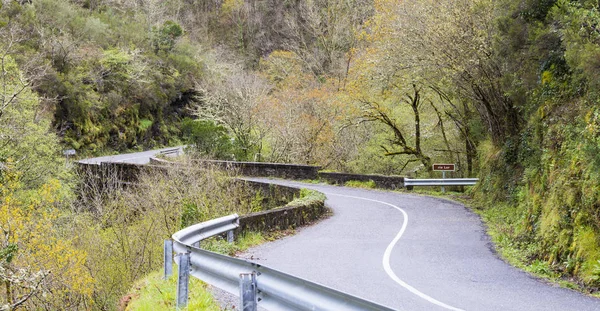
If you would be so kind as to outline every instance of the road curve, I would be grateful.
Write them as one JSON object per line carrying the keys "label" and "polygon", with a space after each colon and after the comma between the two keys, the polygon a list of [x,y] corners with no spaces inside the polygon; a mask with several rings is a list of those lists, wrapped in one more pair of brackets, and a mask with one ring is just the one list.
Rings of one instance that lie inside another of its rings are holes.
{"label": "road curve", "polygon": [[314,226],[303,229],[299,234],[262,245],[248,251],[242,257],[297,276],[400,310],[571,310],[575,311],[600,310],[600,299],[585,296],[577,292],[545,283],[507,264],[496,256],[479,217],[460,204],[441,199],[407,194],[253,178],[260,181],[319,190],[327,195],[327,205],[333,209],[334,215]]}
{"label": "road curve", "polygon": [[140,152],[107,156],[92,158],[81,160],[78,162],[85,164],[99,164],[103,162],[121,163],[138,164],[148,164],[151,158],[160,154],[164,152],[171,151],[178,151],[173,154],[168,155],[178,155],[183,153],[183,146],[179,146],[177,147],[172,147],[159,149]]}

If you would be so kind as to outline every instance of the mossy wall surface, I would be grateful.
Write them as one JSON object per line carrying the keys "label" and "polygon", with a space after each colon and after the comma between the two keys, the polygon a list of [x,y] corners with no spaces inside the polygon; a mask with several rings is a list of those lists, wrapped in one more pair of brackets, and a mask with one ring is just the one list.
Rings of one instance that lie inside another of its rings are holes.
{"label": "mossy wall surface", "polygon": [[530,119],[527,131],[535,134],[522,136],[515,154],[518,160],[511,159],[510,149],[497,147],[484,143],[480,149],[481,182],[473,191],[476,200],[483,210],[495,205],[494,217],[491,226],[504,227],[498,234],[511,241],[511,246],[521,251],[526,263],[541,261],[548,265],[552,272],[563,277],[574,277],[578,282],[595,289],[600,285],[600,169],[598,165],[600,158],[598,139],[596,108],[585,111],[578,110],[566,112],[566,106],[556,108],[552,114]]}

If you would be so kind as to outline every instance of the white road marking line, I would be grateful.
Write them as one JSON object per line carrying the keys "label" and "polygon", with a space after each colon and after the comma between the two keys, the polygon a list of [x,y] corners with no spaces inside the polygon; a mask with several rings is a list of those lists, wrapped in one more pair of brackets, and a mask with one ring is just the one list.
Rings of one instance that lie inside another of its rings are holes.
{"label": "white road marking line", "polygon": [[400,211],[403,215],[404,220],[401,228],[399,232],[386,249],[382,261],[384,269],[390,278],[403,287],[412,293],[433,304],[449,310],[459,311],[463,311],[465,310],[448,305],[429,296],[420,291],[403,281],[395,274],[390,265],[390,259],[393,248],[403,235],[408,225],[408,215],[402,208],[386,202],[366,198],[344,195],[329,193],[324,194],[329,195],[343,197],[363,200],[370,201],[386,205],[394,208]]}

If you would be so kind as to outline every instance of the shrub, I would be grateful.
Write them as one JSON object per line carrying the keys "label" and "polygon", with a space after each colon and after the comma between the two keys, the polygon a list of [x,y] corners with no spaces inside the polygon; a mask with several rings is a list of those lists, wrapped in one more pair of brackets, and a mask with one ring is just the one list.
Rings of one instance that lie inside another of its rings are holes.
{"label": "shrub", "polygon": [[207,120],[194,120],[187,118],[182,121],[182,134],[186,143],[190,144],[193,151],[197,152],[201,155],[203,155],[218,159],[231,159],[234,152],[231,140],[227,133],[227,131],[223,126],[215,124],[213,121]]}
{"label": "shrub", "polygon": [[0,227],[3,232],[0,238],[0,281],[3,288],[0,292],[0,309],[13,310],[20,308],[35,310],[78,310],[90,305],[96,282],[85,265],[88,258],[87,251],[75,247],[74,243],[75,235],[70,230],[68,235],[61,231],[64,227],[62,213],[56,206],[61,199],[61,184],[55,179],[35,190],[23,191],[18,172],[7,170],[0,185]]}
{"label": "shrub", "polygon": [[88,253],[95,255],[89,257],[86,264],[98,285],[94,293],[95,303],[99,309],[114,309],[119,298],[128,291],[134,282],[161,267],[163,258],[162,242],[183,227],[214,218],[234,213],[245,214],[252,210],[251,202],[254,198],[250,190],[242,183],[233,182],[232,172],[220,170],[209,165],[200,167],[184,162],[179,167],[146,169],[141,172],[136,185],[124,185],[118,181],[118,173],[106,172],[102,187],[93,184],[86,186],[76,208],[80,213],[72,218],[73,232],[81,232],[77,241],[77,246]]}

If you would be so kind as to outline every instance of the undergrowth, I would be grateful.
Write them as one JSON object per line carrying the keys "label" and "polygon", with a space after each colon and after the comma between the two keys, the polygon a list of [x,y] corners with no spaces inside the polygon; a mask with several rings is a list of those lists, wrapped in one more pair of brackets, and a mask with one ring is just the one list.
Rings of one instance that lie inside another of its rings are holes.
{"label": "undergrowth", "polygon": [[[152,273],[135,284],[133,293],[124,297],[121,302],[121,310],[173,310],[175,306],[176,283],[176,277],[172,277],[168,280],[162,280],[162,271]],[[201,248],[207,250],[226,255],[233,256],[250,248],[261,244],[293,233],[293,230],[279,230],[279,231],[264,233],[256,232],[245,232],[240,235],[235,237],[234,243],[227,242],[226,238],[222,236],[217,236],[201,241]],[[202,282],[195,278],[190,278],[190,298],[187,310],[220,310],[218,305],[214,301],[210,293],[206,291],[206,285]],[[325,195],[317,191],[306,189],[301,189],[299,197],[288,204],[289,205],[307,204],[312,202],[325,200]]]}
{"label": "undergrowth", "polygon": [[348,187],[361,188],[372,189],[376,188],[376,183],[372,180],[366,181],[350,180],[345,183],[344,186]]}
{"label": "undergrowth", "polygon": [[304,188],[303,187],[300,191],[300,196],[287,204],[289,206],[305,204],[317,201],[324,201],[326,200],[326,196],[322,193],[318,191]]}
{"label": "undergrowth", "polygon": [[[600,188],[597,183],[598,168],[592,158],[598,153],[591,154],[586,149],[592,142],[580,141],[582,124],[565,125],[566,120],[560,120],[555,124],[545,125],[544,133],[521,138],[520,147],[511,153],[508,147],[500,148],[488,143],[480,147],[481,182],[472,190],[474,199],[472,204],[487,224],[491,238],[497,246],[499,254],[510,263],[536,275],[570,288],[575,288],[590,294],[598,294],[600,287],[600,232],[598,219],[600,202]],[[545,148],[536,152],[524,153],[538,145]]]}
{"label": "undergrowth", "polygon": [[[120,310],[135,311],[170,311],[176,308],[177,265],[173,265],[173,274],[168,280],[163,280],[163,271],[154,272],[137,282],[134,286],[133,292],[122,299],[120,305]],[[207,290],[207,285],[203,282],[196,278],[191,277],[189,281],[189,294],[188,307],[182,310],[196,310],[217,311],[221,309],[217,302],[214,301],[211,294]]]}
{"label": "undergrowth", "polygon": [[224,238],[219,236],[207,239],[201,242],[201,248],[218,253],[233,256],[240,252],[244,251],[251,247],[259,245],[269,240],[267,236],[259,232],[243,232],[240,236],[236,237],[235,243],[230,243]]}

